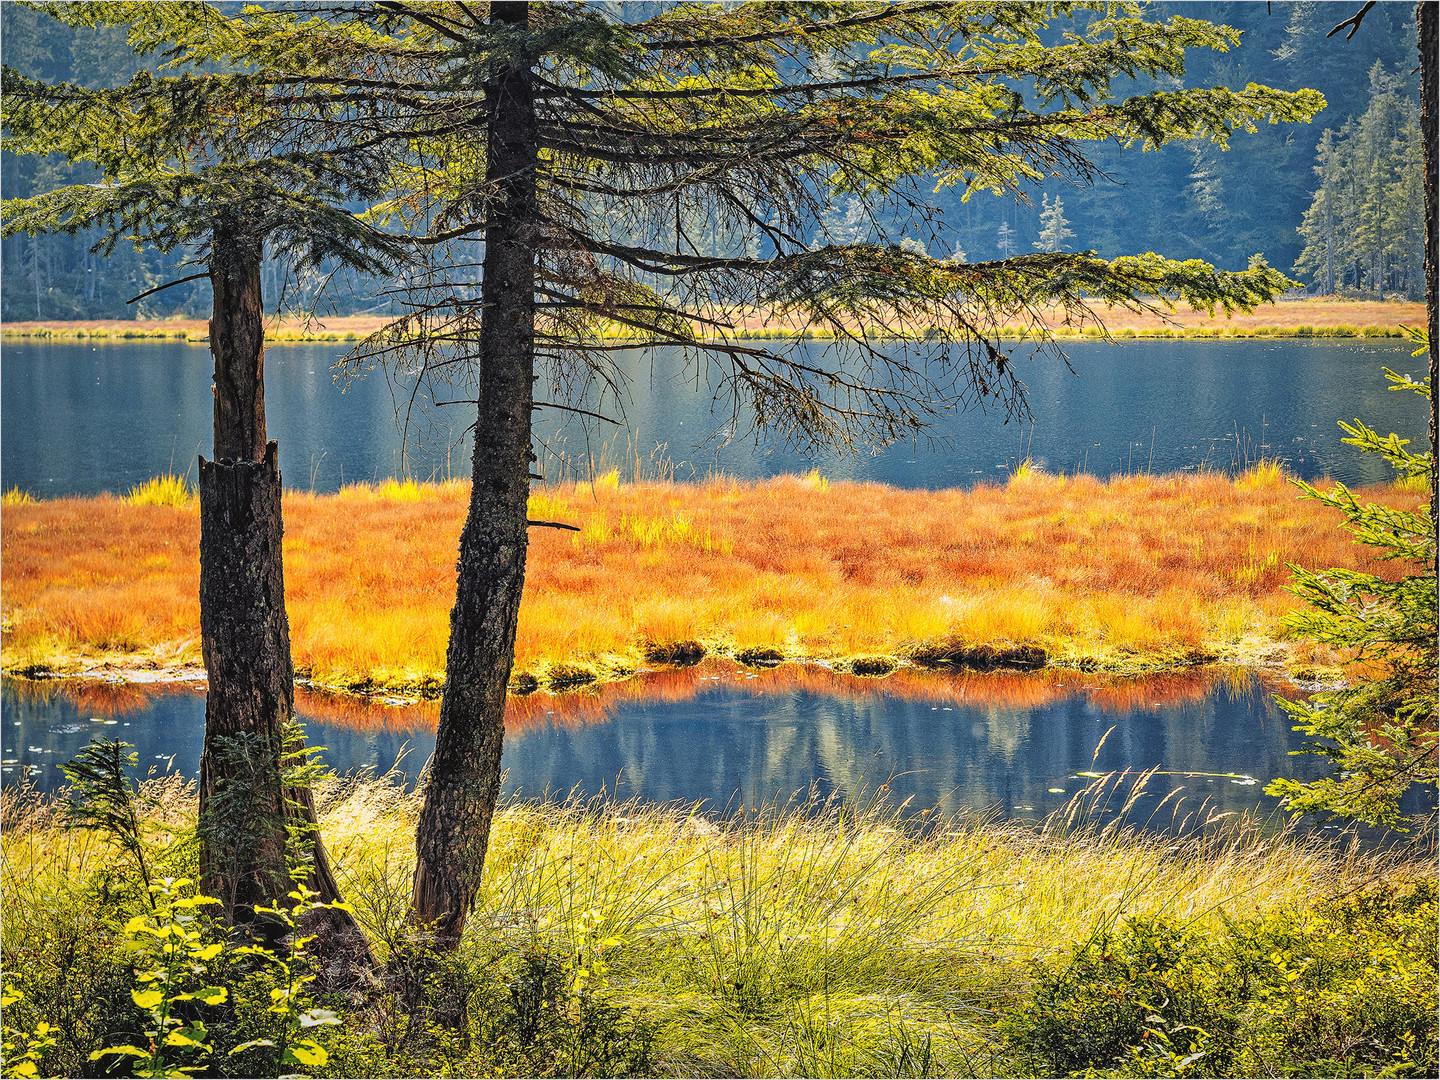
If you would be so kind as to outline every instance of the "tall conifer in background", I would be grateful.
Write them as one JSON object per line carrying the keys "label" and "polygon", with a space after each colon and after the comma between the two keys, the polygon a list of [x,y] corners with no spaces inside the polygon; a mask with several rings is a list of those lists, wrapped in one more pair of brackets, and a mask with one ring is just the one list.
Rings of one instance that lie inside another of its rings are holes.
{"label": "tall conifer in background", "polygon": [[1424,197],[1419,107],[1402,96],[1400,82],[1377,61],[1370,71],[1370,104],[1363,115],[1346,121],[1338,130],[1326,129],[1319,143],[1314,171],[1319,183],[1298,230],[1306,244],[1293,270],[1310,277],[1321,293],[1332,294],[1344,289],[1379,297],[1384,292],[1401,292],[1412,298],[1423,297]]}
{"label": "tall conifer in background", "polygon": [[1040,216],[1041,229],[1038,240],[1033,243],[1034,248],[1043,251],[1062,251],[1067,249],[1066,241],[1074,237],[1075,233],[1068,228],[1069,222],[1063,212],[1063,201],[1057,194],[1052,203],[1047,193],[1042,198],[1042,210]]}

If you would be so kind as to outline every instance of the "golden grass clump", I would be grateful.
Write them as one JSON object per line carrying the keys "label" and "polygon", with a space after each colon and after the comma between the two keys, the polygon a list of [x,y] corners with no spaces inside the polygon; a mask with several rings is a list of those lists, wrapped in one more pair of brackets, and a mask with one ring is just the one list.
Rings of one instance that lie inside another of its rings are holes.
{"label": "golden grass clump", "polygon": [[186,478],[167,473],[130,488],[125,498],[126,503],[133,506],[158,506],[181,507],[190,505],[195,499],[195,492]]}
{"label": "golden grass clump", "polygon": [[[845,660],[864,655],[907,658],[938,649],[1035,647],[1062,664],[1131,670],[1207,659],[1276,659],[1307,646],[1287,639],[1281,620],[1298,602],[1284,591],[1290,563],[1398,574],[1341,530],[1339,514],[1299,496],[1272,462],[1232,479],[1220,474],[1123,477],[1055,476],[1026,465],[1005,483],[931,492],[789,475],[750,484],[723,477],[700,483],[589,481],[535,488],[529,516],[580,526],[579,532],[532,528],[514,671],[534,677],[573,664],[608,679],[670,654],[718,653],[759,658]],[[468,483],[392,481],[325,494],[285,494],[287,598],[296,668],[321,683],[416,690],[435,689],[443,675],[458,537],[469,495]],[[3,518],[3,661],[6,668],[74,669],[98,663],[194,663],[197,654],[198,524],[194,502],[148,506],[104,496],[10,504]],[[1368,490],[1363,497],[1397,507],[1412,505],[1419,492],[1392,486]]]}

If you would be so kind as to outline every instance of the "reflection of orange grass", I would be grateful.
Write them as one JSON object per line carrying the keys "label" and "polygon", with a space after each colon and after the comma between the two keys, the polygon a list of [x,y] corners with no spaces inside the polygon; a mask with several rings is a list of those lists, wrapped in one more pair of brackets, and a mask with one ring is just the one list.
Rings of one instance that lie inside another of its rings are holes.
{"label": "reflection of orange grass", "polygon": [[107,719],[120,719],[143,711],[160,694],[195,692],[189,687],[180,687],[173,684],[151,685],[101,682],[94,680],[38,680],[16,679],[6,684],[21,702],[44,706],[60,697],[68,699],[80,714]]}
{"label": "reflection of orange grass", "polygon": [[[514,670],[544,676],[550,664],[578,660],[603,676],[639,666],[643,647],[697,639],[713,651],[772,649],[791,657],[838,658],[860,654],[904,655],[922,644],[1038,643],[1060,662],[1094,661],[1103,667],[1174,664],[1200,654],[1252,660],[1284,637],[1278,619],[1297,603],[1284,590],[1287,563],[1364,568],[1392,576],[1402,568],[1374,561],[1340,529],[1336,512],[1297,498],[1294,489],[1263,469],[1237,482],[1221,476],[1060,477],[1027,471],[1007,484],[932,492],[786,476],[760,483],[570,485],[536,491],[546,518],[581,525],[580,534],[534,529]],[[457,538],[469,490],[465,484],[389,485],[320,496],[290,492],[285,505],[287,595],[297,667],[323,683],[434,689],[442,678]],[[135,506],[103,496],[8,506],[3,518],[4,663],[10,669],[108,656],[160,666],[197,661],[197,520],[194,508]],[[1381,487],[1366,496],[1397,507],[1415,502],[1415,494]]]}
{"label": "reflection of orange grass", "polygon": [[[787,664],[754,672],[724,660],[709,660],[691,668],[646,671],[631,679],[573,693],[512,695],[507,702],[505,729],[513,733],[550,725],[573,727],[608,721],[617,709],[629,703],[680,705],[716,687],[754,696],[800,692],[851,701],[890,698],[911,702],[1017,710],[1047,707],[1083,695],[1092,706],[1115,713],[1156,705],[1168,707],[1204,699],[1219,684],[1244,687],[1256,676],[1244,670],[1206,668],[1171,674],[1135,676],[1049,672],[950,673],[903,669],[884,679],[864,678],[816,665]],[[438,722],[439,702],[433,699],[400,703],[381,699],[297,688],[296,711],[305,720],[365,731],[433,732]],[[172,684],[113,686],[81,680],[11,680],[16,694],[45,702],[62,693],[84,710],[105,717],[134,714],[162,695],[189,692]]]}

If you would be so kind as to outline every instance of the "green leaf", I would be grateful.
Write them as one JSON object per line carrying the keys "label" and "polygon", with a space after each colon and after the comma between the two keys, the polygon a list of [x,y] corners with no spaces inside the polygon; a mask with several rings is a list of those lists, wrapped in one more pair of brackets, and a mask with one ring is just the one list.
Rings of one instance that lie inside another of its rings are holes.
{"label": "green leaf", "polygon": [[89,1060],[94,1061],[108,1055],[134,1056],[147,1059],[151,1057],[151,1052],[131,1045],[126,1044],[95,1051],[89,1055]]}
{"label": "green leaf", "polygon": [[256,1047],[268,1047],[273,1048],[276,1044],[272,1039],[262,1038],[248,1041],[238,1045],[229,1051],[230,1055],[234,1055]]}
{"label": "green leaf", "polygon": [[131,993],[132,999],[139,1008],[146,1010],[152,1010],[160,1004],[165,996],[158,990],[149,990],[143,991],[132,988]]}
{"label": "green leaf", "polygon": [[282,1064],[298,1064],[310,1067],[323,1066],[328,1060],[328,1052],[312,1040],[307,1039],[298,1042],[287,1048],[282,1058]]}
{"label": "green leaf", "polygon": [[223,987],[208,987],[200,990],[176,995],[174,1000],[198,1000],[207,1005],[218,1005],[227,1000],[228,989]]}

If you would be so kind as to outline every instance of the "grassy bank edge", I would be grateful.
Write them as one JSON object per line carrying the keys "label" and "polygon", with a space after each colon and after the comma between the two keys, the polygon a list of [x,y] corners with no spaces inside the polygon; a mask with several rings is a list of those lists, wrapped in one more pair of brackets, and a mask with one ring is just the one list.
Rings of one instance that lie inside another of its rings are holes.
{"label": "grassy bank edge", "polygon": [[[703,660],[725,660],[755,668],[810,665],[881,681],[901,671],[961,672],[1037,672],[1043,670],[1128,676],[1168,675],[1206,667],[1266,668],[1298,680],[1335,682],[1344,677],[1340,668],[1298,661],[1287,643],[1256,636],[1237,646],[1231,644],[1211,650],[1170,647],[1150,651],[1089,654],[1076,651],[1046,654],[1043,662],[1033,662],[1034,646],[1019,648],[1007,644],[967,646],[963,651],[973,655],[947,659],[925,657],[938,643],[921,643],[906,655],[872,654],[826,655],[756,653],[724,647],[699,651],[698,643],[684,642],[671,647],[679,655],[673,662],[636,648],[628,652],[565,658],[511,674],[509,693],[523,697],[538,692],[583,693],[660,670],[688,667]],[[204,668],[186,654],[157,659],[154,653],[77,652],[40,661],[7,657],[0,664],[0,674],[33,680],[77,678],[126,683],[174,683],[204,680]],[[303,666],[296,669],[296,684],[316,690],[359,697],[399,695],[420,700],[440,698],[444,685],[444,672],[373,672],[348,680],[326,680]]]}
{"label": "grassy bank edge", "polygon": [[[1170,326],[1120,326],[1104,330],[1094,327],[1054,327],[1048,335],[1057,341],[1088,341],[1153,339],[1184,340],[1308,339],[1398,339],[1406,336],[1399,323],[1392,324],[1342,325],[1281,324],[1246,327],[1232,325]],[[115,327],[60,322],[51,324],[0,325],[0,339],[54,341],[175,341],[208,346],[207,331],[156,324]],[[272,344],[342,342],[360,341],[368,335],[352,329],[327,330],[284,327],[267,330],[264,340]],[[738,336],[748,340],[833,340],[838,336],[829,330],[796,330],[768,327],[746,331]],[[1039,333],[1019,327],[1003,327],[998,336],[1002,341],[1042,340]],[[605,341],[623,342],[637,339],[618,333],[604,335]],[[871,340],[899,340],[898,334],[870,333]]]}
{"label": "grassy bank edge", "polygon": [[[1063,1075],[1014,1058],[1022,1048],[995,1023],[1036,1001],[1045,970],[1063,970],[1075,946],[1161,919],[1195,941],[1230,942],[1250,919],[1291,935],[1311,977],[1331,966],[1311,963],[1307,950],[1334,932],[1316,924],[1314,907],[1335,897],[1424,889],[1433,881],[1433,860],[1315,845],[1285,825],[1273,829],[1257,815],[1220,815],[1202,832],[1180,840],[1087,820],[1086,807],[1111,797],[1134,804],[1144,779],[1103,777],[1041,822],[1002,822],[983,812],[939,813],[903,821],[881,793],[856,805],[816,801],[745,807],[718,821],[693,804],[650,805],[601,799],[558,806],[508,799],[496,813],[481,895],[465,946],[487,971],[500,956],[550,955],[571,970],[581,962],[574,943],[605,939],[604,994],[645,1020],[656,1039],[650,1075]],[[92,833],[62,833],[55,797],[23,805],[8,800],[2,875],[8,967],[48,999],[109,955],[103,950],[56,950],[52,942],[76,926],[82,939],[104,927],[89,887],[99,879],[114,885],[123,858]],[[357,915],[382,959],[414,945],[404,925],[419,796],[378,777],[327,778],[317,792],[320,828]],[[1383,989],[1406,971],[1381,913],[1356,964],[1384,964],[1376,979],[1324,984],[1327,1016],[1348,1017],[1356,991]],[[327,1039],[335,1075],[436,1075],[436,1061],[381,1058],[361,1039]],[[145,783],[159,844],[194,827],[194,787],[168,776]],[[193,874],[193,845],[171,844],[152,855],[172,874]],[[926,1070],[886,1061],[898,1034],[926,1047]],[[348,1028],[384,1033],[381,1014],[355,1004],[345,1009]],[[1406,976],[1412,993],[1434,993],[1424,963]],[[1317,988],[1306,983],[1284,996],[1277,1017]],[[1295,979],[1265,967],[1263,983],[1283,992]],[[497,1075],[536,1074],[524,1059]],[[488,1075],[460,1064],[443,1075]]]}

